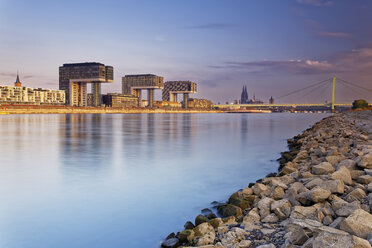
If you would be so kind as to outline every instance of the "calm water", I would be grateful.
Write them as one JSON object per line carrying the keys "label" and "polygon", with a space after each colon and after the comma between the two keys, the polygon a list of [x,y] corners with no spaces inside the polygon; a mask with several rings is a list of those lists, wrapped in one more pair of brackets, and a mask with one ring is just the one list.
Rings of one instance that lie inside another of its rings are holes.
{"label": "calm water", "polygon": [[224,201],[233,192],[276,170],[278,166],[275,160],[286,147],[286,140],[323,118],[324,114],[159,114],[129,114],[125,115],[18,115],[0,116],[0,247],[19,248],[69,247],[70,248],[158,247],[160,240],[173,231],[180,230],[187,220],[191,220],[214,200]]}

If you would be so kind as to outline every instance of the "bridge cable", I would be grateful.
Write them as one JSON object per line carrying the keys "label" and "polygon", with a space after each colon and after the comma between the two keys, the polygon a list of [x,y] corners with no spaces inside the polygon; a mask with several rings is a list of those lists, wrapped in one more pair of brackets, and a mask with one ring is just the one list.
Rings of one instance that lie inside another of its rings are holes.
{"label": "bridge cable", "polygon": [[368,93],[366,92],[357,91],[357,90],[352,87],[350,87],[352,86],[346,83],[342,81],[344,80],[339,80],[339,82],[355,93],[358,95],[363,95],[367,96]]}
{"label": "bridge cable", "polygon": [[[317,90],[322,89],[326,89],[324,88],[331,86],[326,84],[322,84],[320,85],[319,86],[314,88],[308,92],[301,96],[301,98],[302,98],[309,95],[310,94]],[[322,93],[324,92],[323,90]]]}
{"label": "bridge cable", "polygon": [[329,79],[319,82],[316,83],[306,87],[296,90],[284,95],[278,97],[275,99],[278,99],[289,96],[290,95],[297,93],[310,88],[318,85],[321,84],[325,83],[331,80],[332,79]]}
{"label": "bridge cable", "polygon": [[358,85],[347,81],[340,78],[336,78],[339,80],[347,84],[353,85],[353,86],[364,90],[371,91],[372,93],[372,89],[369,89]]}

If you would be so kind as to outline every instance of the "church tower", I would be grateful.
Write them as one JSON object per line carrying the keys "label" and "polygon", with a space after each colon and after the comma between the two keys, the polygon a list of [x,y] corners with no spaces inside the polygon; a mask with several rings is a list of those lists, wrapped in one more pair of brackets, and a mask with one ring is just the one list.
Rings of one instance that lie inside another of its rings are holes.
{"label": "church tower", "polygon": [[16,82],[14,84],[15,87],[22,87],[22,83],[20,82],[18,73],[17,71],[17,75]]}

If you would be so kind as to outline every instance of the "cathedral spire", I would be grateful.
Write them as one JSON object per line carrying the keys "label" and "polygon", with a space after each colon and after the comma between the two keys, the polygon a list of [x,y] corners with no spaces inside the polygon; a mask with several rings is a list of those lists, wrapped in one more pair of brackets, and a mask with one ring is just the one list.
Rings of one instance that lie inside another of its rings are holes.
{"label": "cathedral spire", "polygon": [[14,84],[15,87],[22,87],[22,83],[20,82],[18,70],[17,73],[16,82]]}

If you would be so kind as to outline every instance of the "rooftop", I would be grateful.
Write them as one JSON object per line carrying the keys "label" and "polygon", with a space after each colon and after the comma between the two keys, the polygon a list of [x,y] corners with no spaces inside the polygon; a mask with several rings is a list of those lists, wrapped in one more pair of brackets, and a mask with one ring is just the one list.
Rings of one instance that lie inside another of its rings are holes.
{"label": "rooftop", "polygon": [[68,67],[83,66],[93,66],[98,65],[105,66],[104,64],[96,62],[85,62],[83,63],[67,63],[63,64],[63,67]]}

